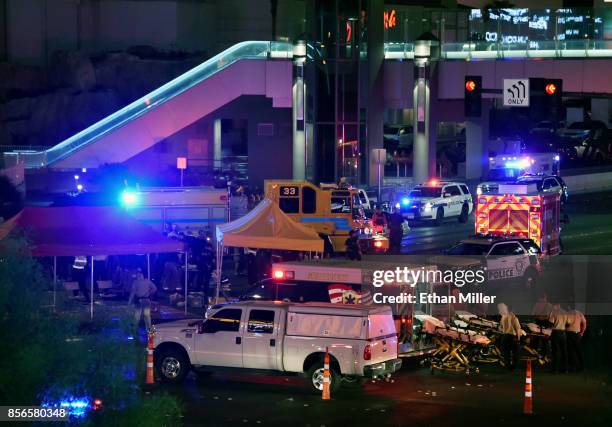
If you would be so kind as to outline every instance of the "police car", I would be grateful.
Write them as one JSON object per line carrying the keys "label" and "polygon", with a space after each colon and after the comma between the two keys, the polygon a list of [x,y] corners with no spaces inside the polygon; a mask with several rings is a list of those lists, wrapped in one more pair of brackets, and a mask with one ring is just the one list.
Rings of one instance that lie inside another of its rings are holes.
{"label": "police car", "polygon": [[433,220],[437,226],[446,218],[456,217],[459,222],[466,222],[473,209],[472,196],[466,184],[458,182],[453,182],[432,180],[428,182],[417,186],[397,202],[396,206],[407,220]]}
{"label": "police car", "polygon": [[479,265],[486,267],[486,278],[490,281],[513,280],[521,281],[529,288],[533,287],[541,271],[540,258],[540,249],[531,239],[521,238],[503,238],[474,236],[463,240],[446,251],[444,256],[435,257],[431,262],[451,268],[468,268]]}

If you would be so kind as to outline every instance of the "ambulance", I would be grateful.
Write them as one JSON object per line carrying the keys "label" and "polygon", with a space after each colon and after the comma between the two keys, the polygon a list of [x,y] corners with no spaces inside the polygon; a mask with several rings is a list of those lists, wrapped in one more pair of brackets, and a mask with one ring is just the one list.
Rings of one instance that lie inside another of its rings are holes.
{"label": "ambulance", "polygon": [[560,239],[560,195],[556,193],[546,193],[539,191],[536,185],[528,183],[520,184],[500,184],[496,194],[482,194],[477,197],[475,228],[476,234],[497,237],[517,237],[531,239],[538,245],[543,255],[556,255],[561,252]]}
{"label": "ambulance", "polygon": [[[422,294],[446,294],[451,290],[448,285],[437,283],[434,278],[437,267],[426,262],[426,257],[420,258],[411,257],[411,264],[406,264],[406,257],[390,255],[384,257],[384,261],[380,261],[381,257],[366,255],[360,263],[338,258],[275,263],[272,267],[272,278],[259,281],[238,298],[242,301],[261,301],[274,300],[298,303],[323,302],[341,304],[387,305],[392,308],[399,337],[398,351],[401,357],[413,357],[425,355],[436,347],[421,330],[421,324],[416,316],[426,314],[449,320],[451,314],[451,306],[447,303],[420,302],[418,296]],[[387,281],[384,286],[376,287],[375,272],[393,272],[399,268],[411,278],[407,281]],[[415,295],[413,302],[407,301],[406,295]],[[388,303],[393,297],[395,302]]]}
{"label": "ambulance", "polygon": [[345,243],[351,230],[358,230],[361,247],[365,252],[385,252],[389,246],[388,238],[384,234],[375,232],[370,221],[366,218],[357,189],[349,189],[339,188],[334,184],[318,186],[306,181],[297,181],[265,180],[264,187],[266,196],[279,205],[280,209],[292,219],[316,230],[326,240],[326,251],[345,252]]}
{"label": "ambulance", "polygon": [[498,155],[489,158],[489,169],[487,175],[481,183],[477,186],[476,191],[477,195],[492,193],[496,192],[500,184],[510,183],[527,174],[541,174],[558,176],[560,173],[560,158],[558,154],[554,153],[537,153],[528,155]]}

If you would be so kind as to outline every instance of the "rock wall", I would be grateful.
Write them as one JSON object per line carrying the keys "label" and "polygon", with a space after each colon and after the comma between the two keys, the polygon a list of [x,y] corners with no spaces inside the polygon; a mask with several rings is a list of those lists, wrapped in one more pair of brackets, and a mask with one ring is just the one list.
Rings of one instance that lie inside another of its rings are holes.
{"label": "rock wall", "polygon": [[126,52],[108,53],[93,58],[77,52],[56,52],[49,67],[22,66],[10,64],[0,64],[0,145],[19,145],[52,146],[76,133],[202,62],[203,55],[177,55],[159,54],[164,59],[157,59],[155,52],[148,50],[144,56]]}

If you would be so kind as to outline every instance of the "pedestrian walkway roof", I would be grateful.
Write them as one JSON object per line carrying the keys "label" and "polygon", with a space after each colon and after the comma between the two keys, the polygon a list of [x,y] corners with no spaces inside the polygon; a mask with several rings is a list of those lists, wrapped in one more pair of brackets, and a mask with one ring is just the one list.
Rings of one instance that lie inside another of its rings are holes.
{"label": "pedestrian walkway roof", "polygon": [[132,217],[122,209],[110,206],[69,206],[67,207],[26,207],[15,217],[0,225],[0,239],[4,239],[11,231],[21,230],[29,240],[33,256],[78,256],[121,255],[155,253],[178,252],[184,251],[182,242],[165,237]]}

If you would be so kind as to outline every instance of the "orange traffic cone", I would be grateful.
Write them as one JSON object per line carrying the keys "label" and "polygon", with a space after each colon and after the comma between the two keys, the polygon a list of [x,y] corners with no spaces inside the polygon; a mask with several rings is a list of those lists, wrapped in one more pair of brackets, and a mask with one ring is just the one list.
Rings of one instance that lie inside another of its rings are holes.
{"label": "orange traffic cone", "polygon": [[328,349],[326,346],[326,351],[324,359],[324,366],[323,381],[322,400],[330,400],[330,372],[329,365],[330,361]]}
{"label": "orange traffic cone", "polygon": [[153,333],[149,331],[148,336],[147,352],[146,365],[146,384],[153,384],[154,380],[153,345]]}
{"label": "orange traffic cone", "polygon": [[532,400],[533,395],[532,394],[532,374],[531,361],[532,360],[528,359],[526,369],[526,378],[524,400],[524,411],[523,409],[524,414],[530,415],[533,413]]}

